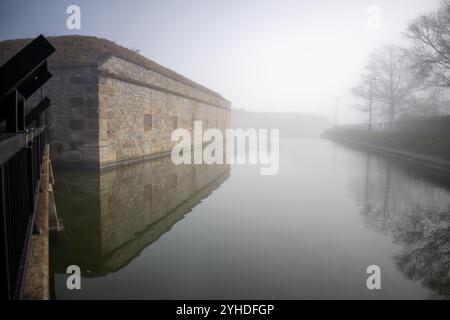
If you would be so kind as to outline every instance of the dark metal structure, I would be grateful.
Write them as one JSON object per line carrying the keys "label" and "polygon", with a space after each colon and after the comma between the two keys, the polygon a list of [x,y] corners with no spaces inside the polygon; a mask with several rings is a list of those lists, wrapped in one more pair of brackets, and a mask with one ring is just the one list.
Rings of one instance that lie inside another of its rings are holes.
{"label": "dark metal structure", "polygon": [[43,113],[50,105],[50,101],[47,97],[42,100],[26,114],[26,100],[48,80],[52,77],[47,68],[47,58],[56,50],[41,34],[15,55],[0,68],[0,240],[0,291],[3,299],[20,299],[22,295],[24,272],[27,263],[28,247],[32,232],[38,232],[34,224],[34,215],[36,208],[36,202],[40,184],[42,157],[47,139],[47,131],[43,121]]}

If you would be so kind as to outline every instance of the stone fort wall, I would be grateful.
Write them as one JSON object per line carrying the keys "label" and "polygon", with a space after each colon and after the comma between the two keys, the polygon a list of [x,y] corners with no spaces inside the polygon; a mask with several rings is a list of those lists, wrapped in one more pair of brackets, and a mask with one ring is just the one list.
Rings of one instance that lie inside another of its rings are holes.
{"label": "stone fort wall", "polygon": [[100,165],[102,166],[144,157],[158,155],[170,152],[174,144],[171,140],[171,132],[178,128],[184,128],[192,131],[194,121],[202,120],[203,128],[217,128],[222,129],[229,127],[230,117],[229,103],[225,100],[200,90],[181,83],[128,61],[112,56],[105,61],[99,68],[99,139]]}
{"label": "stone fort wall", "polygon": [[[46,123],[49,127],[52,163],[61,166],[104,168],[145,159],[158,157],[169,154],[174,144],[170,138],[172,131],[177,128],[184,128],[192,131],[194,121],[201,120],[204,128],[215,128],[224,129],[230,126],[230,102],[214,92],[136,53],[107,40],[84,36],[63,36],[47,38],[56,48],[56,52],[49,60],[49,68],[53,76],[40,92],[26,102],[29,107],[34,106],[42,94],[47,96],[52,100],[52,104],[46,114]],[[31,39],[0,41],[0,63],[3,63],[29,42]]]}

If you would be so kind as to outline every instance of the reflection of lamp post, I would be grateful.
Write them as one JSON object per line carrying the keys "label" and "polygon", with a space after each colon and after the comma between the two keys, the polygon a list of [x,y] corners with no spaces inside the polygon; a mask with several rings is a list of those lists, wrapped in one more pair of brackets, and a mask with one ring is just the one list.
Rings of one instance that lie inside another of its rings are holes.
{"label": "reflection of lamp post", "polygon": [[372,77],[370,80],[370,85],[369,102],[369,130],[372,130],[372,95],[373,81],[377,80],[377,78],[376,77]]}
{"label": "reflection of lamp post", "polygon": [[336,98],[335,107],[335,127],[337,127],[337,120],[338,106],[338,102],[340,98],[338,97]]}
{"label": "reflection of lamp post", "polygon": [[370,164],[370,156],[369,152],[367,152],[366,165],[366,177],[365,196],[365,206],[366,212],[370,214],[369,194],[369,182]]}

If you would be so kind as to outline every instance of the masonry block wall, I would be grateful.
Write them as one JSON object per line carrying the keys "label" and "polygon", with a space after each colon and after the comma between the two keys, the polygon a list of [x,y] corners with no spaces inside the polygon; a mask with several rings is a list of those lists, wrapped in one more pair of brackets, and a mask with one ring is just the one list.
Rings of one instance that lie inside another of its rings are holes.
{"label": "masonry block wall", "polygon": [[[108,40],[85,36],[48,37],[57,50],[49,60],[49,68],[54,77],[45,85],[43,92],[35,93],[36,98],[28,101],[29,106],[35,104],[39,95],[47,95],[52,101],[46,120],[50,130],[51,156],[53,164],[66,166],[103,168],[169,154],[174,143],[170,139],[172,131],[177,128],[184,128],[193,131],[193,121],[202,120],[204,129],[213,128],[224,129],[230,126],[230,102],[214,92],[176,73],[153,62],[133,51],[117,45]],[[29,42],[30,39],[0,41],[0,63],[4,62]]]}
{"label": "masonry block wall", "polygon": [[121,162],[150,155],[157,155],[170,151],[174,143],[170,141],[172,131],[178,128],[184,128],[192,131],[194,121],[201,120],[204,128],[224,128],[228,126],[230,114],[228,102],[223,99],[187,85],[125,60],[112,56],[99,66],[99,138],[100,166],[106,166],[112,163]]}

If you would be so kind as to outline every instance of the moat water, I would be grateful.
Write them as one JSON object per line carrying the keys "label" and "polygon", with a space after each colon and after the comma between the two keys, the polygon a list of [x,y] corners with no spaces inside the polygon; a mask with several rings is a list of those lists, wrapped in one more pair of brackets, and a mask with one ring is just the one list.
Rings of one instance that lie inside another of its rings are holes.
{"label": "moat water", "polygon": [[[276,176],[260,176],[258,165],[173,165],[169,158],[140,163],[106,171],[57,171],[55,188],[58,211],[64,222],[64,230],[51,239],[51,275],[54,299],[374,299],[437,299],[450,297],[450,177],[406,162],[354,149],[325,140],[280,140],[280,170]],[[82,274],[81,290],[68,290],[66,268],[70,265],[79,265]],[[369,290],[366,285],[368,265],[378,265],[381,270],[381,290]]]}

